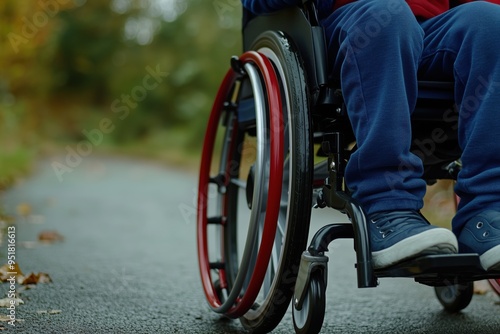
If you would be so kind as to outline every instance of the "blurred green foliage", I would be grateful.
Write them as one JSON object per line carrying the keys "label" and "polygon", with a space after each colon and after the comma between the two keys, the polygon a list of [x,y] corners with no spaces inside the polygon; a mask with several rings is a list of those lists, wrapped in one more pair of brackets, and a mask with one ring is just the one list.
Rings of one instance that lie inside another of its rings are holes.
{"label": "blurred green foliage", "polygon": [[181,155],[185,152],[197,152],[203,140],[204,128],[217,87],[228,67],[230,56],[241,52],[240,24],[241,10],[239,0],[47,0],[31,1],[3,0],[0,4],[0,133],[0,165],[16,164],[20,156],[28,157],[39,149],[42,143],[57,143],[62,146],[88,139],[87,133],[100,128],[103,118],[111,121],[102,137],[95,140],[95,146],[110,147],[141,147],[144,151],[155,150]]}

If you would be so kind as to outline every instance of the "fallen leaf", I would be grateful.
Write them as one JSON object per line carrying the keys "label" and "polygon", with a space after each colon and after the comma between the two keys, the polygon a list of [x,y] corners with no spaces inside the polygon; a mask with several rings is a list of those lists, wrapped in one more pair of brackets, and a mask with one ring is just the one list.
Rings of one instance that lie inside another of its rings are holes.
{"label": "fallen leaf", "polygon": [[22,299],[18,298],[2,298],[4,299],[0,299],[0,307],[9,307],[12,305],[13,305],[11,301],[14,301],[14,305],[17,306],[20,304],[24,304],[24,302]]}
{"label": "fallen leaf", "polygon": [[38,283],[51,283],[52,281],[51,277],[46,273],[39,273],[38,276]]}
{"label": "fallen leaf", "polygon": [[52,230],[45,230],[47,231],[43,231],[38,234],[38,240],[41,242],[52,243],[65,240],[64,239],[64,237],[56,231]]}
{"label": "fallen leaf", "polygon": [[[17,280],[20,276],[23,276],[23,274],[19,267],[20,266],[16,263],[12,264],[14,265],[4,264],[4,265],[0,267],[0,281],[2,282],[6,282],[11,276],[15,276]],[[17,274],[12,274],[12,273],[16,273]]]}
{"label": "fallen leaf", "polygon": [[52,282],[52,280],[48,274],[44,273],[41,272],[41,273],[34,274],[36,273],[31,273],[23,278],[23,279],[19,281],[19,284],[24,285],[33,284],[44,283],[48,283]]}
{"label": "fallen leaf", "polygon": [[[41,283],[49,283],[53,281],[48,274],[43,272],[37,273],[31,273],[25,276],[20,269],[18,264],[16,263],[11,266],[7,264],[3,265],[0,269],[0,281],[5,282],[13,276],[15,277],[18,284],[25,285],[25,289],[28,289],[32,287],[31,285]],[[11,274],[16,273],[18,274]]]}
{"label": "fallen leaf", "polygon": [[19,215],[25,217],[29,216],[32,212],[32,208],[29,204],[25,203],[21,203],[17,205],[16,210]]}

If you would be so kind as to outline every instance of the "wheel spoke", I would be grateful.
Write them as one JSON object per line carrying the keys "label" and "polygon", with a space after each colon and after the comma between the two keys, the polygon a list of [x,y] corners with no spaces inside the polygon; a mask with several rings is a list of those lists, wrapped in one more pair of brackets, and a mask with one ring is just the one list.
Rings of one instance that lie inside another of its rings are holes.
{"label": "wheel spoke", "polygon": [[233,184],[242,189],[246,189],[246,182],[240,179],[236,178],[231,178],[230,183]]}
{"label": "wheel spoke", "polygon": [[279,216],[279,219],[277,227],[277,232],[276,236],[278,241],[278,236],[281,241],[281,243],[284,236],[285,236],[286,220],[286,210],[283,214],[283,210],[282,210]]}
{"label": "wheel spoke", "polygon": [[275,257],[274,255],[275,251],[275,247],[273,247],[273,248],[268,266],[266,272],[265,279],[264,277],[263,289],[264,295],[268,294],[271,288],[272,282],[274,277],[275,265]]}
{"label": "wheel spoke", "polygon": [[225,263],[223,262],[210,262],[209,267],[210,265],[210,269],[217,269],[222,270],[220,269],[225,269]]}
{"label": "wheel spoke", "polygon": [[[281,251],[282,243],[282,239],[277,233],[276,235],[274,245],[272,252],[271,259],[271,265],[275,268],[277,268],[279,263],[279,256]],[[274,278],[274,272],[273,270],[272,275]]]}
{"label": "wheel spoke", "polygon": [[207,219],[207,224],[210,225],[223,225],[227,219],[223,216],[214,216],[216,217],[211,217]]}
{"label": "wheel spoke", "polygon": [[209,183],[212,184],[216,184],[218,186],[223,186],[225,182],[224,181],[224,176],[223,174],[219,174],[217,175],[209,178]]}

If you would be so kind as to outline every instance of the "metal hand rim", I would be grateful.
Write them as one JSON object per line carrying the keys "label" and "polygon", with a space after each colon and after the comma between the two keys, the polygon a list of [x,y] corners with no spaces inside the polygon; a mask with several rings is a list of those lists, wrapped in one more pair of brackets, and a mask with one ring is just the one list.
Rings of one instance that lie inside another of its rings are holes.
{"label": "metal hand rim", "polygon": [[208,303],[215,312],[223,313],[227,316],[234,318],[240,317],[248,311],[255,301],[262,285],[270,258],[275,237],[279,212],[279,201],[281,197],[281,192],[283,172],[283,152],[284,142],[283,135],[282,107],[279,82],[271,62],[264,56],[254,51],[250,51],[243,54],[239,59],[245,64],[250,63],[257,66],[265,84],[270,112],[269,118],[271,135],[270,142],[270,168],[267,204],[267,208],[265,216],[263,233],[254,269],[247,287],[241,299],[231,298],[222,303],[219,298],[211,278],[210,265],[208,258],[207,231],[207,196],[209,180],[209,173],[213,151],[216,131],[225,100],[228,92],[236,78],[236,74],[232,69],[228,71],[217,94],[208,123],[202,155],[199,178],[197,228],[198,253],[200,272],[204,290]]}

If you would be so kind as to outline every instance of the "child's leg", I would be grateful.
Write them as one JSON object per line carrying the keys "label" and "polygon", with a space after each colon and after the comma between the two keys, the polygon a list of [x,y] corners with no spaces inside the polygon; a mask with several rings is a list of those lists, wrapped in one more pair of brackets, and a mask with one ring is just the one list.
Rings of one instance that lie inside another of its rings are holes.
{"label": "child's leg", "polygon": [[359,201],[368,215],[373,266],[377,268],[385,267],[409,258],[424,254],[456,253],[458,247],[456,238],[448,229],[432,227],[417,211],[423,206],[422,200],[426,186],[421,177],[423,169],[421,159],[410,152],[411,136],[410,115],[416,104],[417,90],[417,69],[423,47],[423,31],[404,0],[393,1],[365,0],[355,2],[340,8],[324,21],[327,35],[334,78],[339,78],[358,148],[351,156],[346,169],[346,183],[353,193],[353,197]]}
{"label": "child's leg", "polygon": [[420,159],[409,151],[411,139],[410,111],[415,107],[417,92],[417,68],[423,46],[423,32],[405,1],[380,1],[366,0],[352,3],[339,9],[323,22],[326,29],[334,77],[339,78],[350,118],[357,141],[358,149],[351,157],[346,169],[346,181],[354,196],[363,206],[367,213],[400,209],[419,210],[423,204],[422,200],[426,187],[421,177],[423,169]]}
{"label": "child's leg", "polygon": [[459,176],[456,190],[461,198],[460,209],[454,221],[454,231],[458,233],[469,218],[486,208],[494,208],[500,211],[500,139],[500,77],[500,6],[484,2],[474,2],[457,7],[438,17],[423,23],[422,26],[426,32],[425,47],[422,58],[421,75],[430,78],[438,72],[455,79],[456,101],[460,108],[459,115],[459,143],[463,151],[462,157],[463,169]]}
{"label": "child's leg", "polygon": [[[471,235],[473,245],[466,241],[460,245],[462,251],[473,251],[481,254],[497,245],[497,251],[490,252],[490,260],[485,260],[486,256],[482,256],[483,266],[490,267],[500,260],[500,139],[500,73],[500,6],[485,2],[479,1],[457,7],[437,17],[421,24],[426,34],[419,75],[427,79],[442,76],[455,80],[455,97],[459,110],[459,143],[463,151],[462,158],[463,168],[459,175],[456,190],[461,199],[458,212],[453,221],[453,232],[462,239],[462,231],[466,225],[474,225],[470,228],[465,228]],[[485,215],[485,210],[494,210]],[[466,224],[471,218],[475,222]],[[480,214],[481,218],[472,218]]]}

